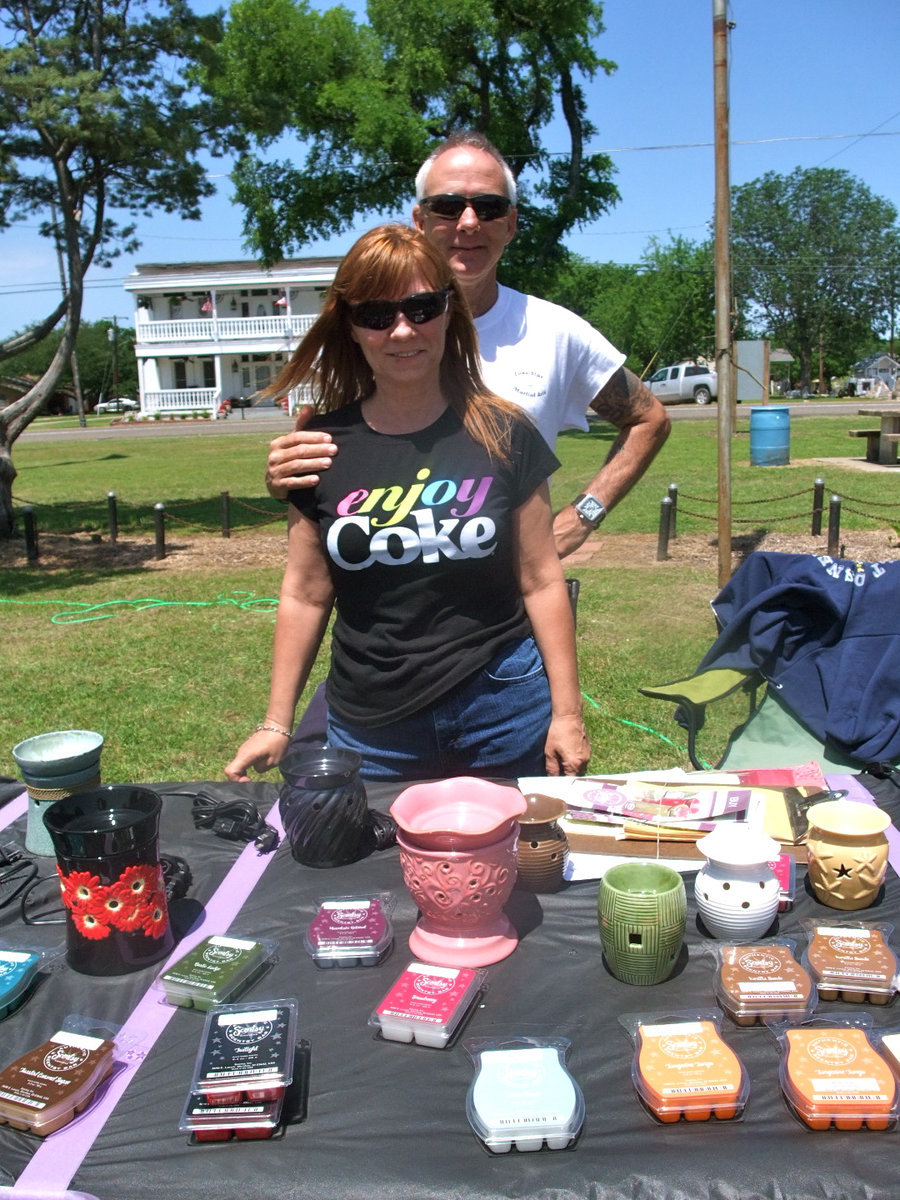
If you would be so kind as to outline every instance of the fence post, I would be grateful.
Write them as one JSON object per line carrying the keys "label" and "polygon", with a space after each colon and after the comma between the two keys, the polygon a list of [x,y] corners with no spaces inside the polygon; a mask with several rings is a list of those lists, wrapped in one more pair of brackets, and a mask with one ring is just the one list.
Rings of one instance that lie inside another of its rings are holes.
{"label": "fence post", "polygon": [[811,531],[811,536],[820,536],[822,529],[822,515],[824,504],[824,495],[825,481],[821,478],[816,478],[814,482],[814,490],[812,516]]}
{"label": "fence post", "polygon": [[27,560],[29,564],[37,563],[39,555],[37,530],[33,507],[27,504],[23,509],[23,518]]}
{"label": "fence post", "polygon": [[227,490],[220,493],[221,507],[222,538],[229,538],[231,530],[230,519],[230,494]]}
{"label": "fence post", "polygon": [[669,537],[674,539],[677,535],[677,515],[678,487],[677,483],[673,482],[668,485],[668,496],[672,502],[670,513],[670,518]]}
{"label": "fence post", "polygon": [[658,539],[657,553],[656,557],[657,561],[668,561],[668,542],[672,519],[672,511],[673,500],[667,495],[660,501],[660,513]]}
{"label": "fence post", "polygon": [[115,493],[109,490],[107,497],[108,509],[108,518],[109,536],[111,543],[116,544],[118,533],[117,505]]}
{"label": "fence post", "polygon": [[165,535],[165,507],[163,503],[157,502],[154,507],[155,539],[155,559],[160,560],[166,558]]}
{"label": "fence post", "polygon": [[831,496],[829,508],[828,539],[828,555],[835,556],[839,555],[840,536],[841,497],[835,494]]}

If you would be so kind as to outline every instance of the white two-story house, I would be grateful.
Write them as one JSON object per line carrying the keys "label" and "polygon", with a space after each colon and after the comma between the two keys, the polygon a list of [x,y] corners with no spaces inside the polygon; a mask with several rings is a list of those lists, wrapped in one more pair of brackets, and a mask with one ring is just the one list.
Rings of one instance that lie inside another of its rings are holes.
{"label": "white two-story house", "polygon": [[207,412],[215,419],[228,401],[250,400],[257,404],[259,393],[271,383],[321,309],[322,296],[334,278],[340,258],[309,258],[284,261],[267,270],[252,262],[155,264],[139,265],[123,285],[135,298],[135,351],[138,362],[139,396],[142,416]]}

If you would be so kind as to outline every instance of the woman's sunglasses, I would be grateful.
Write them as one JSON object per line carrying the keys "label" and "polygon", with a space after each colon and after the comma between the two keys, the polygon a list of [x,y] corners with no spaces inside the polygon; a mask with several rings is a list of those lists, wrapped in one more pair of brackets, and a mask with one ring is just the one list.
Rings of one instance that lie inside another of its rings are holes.
{"label": "woman's sunglasses", "polygon": [[507,215],[512,203],[508,197],[495,194],[483,194],[472,196],[466,196],[450,193],[422,198],[420,205],[436,216],[457,221],[468,206],[472,208],[478,220],[484,222],[497,220]]}
{"label": "woman's sunglasses", "polygon": [[353,325],[372,330],[387,330],[393,326],[400,312],[411,324],[420,325],[430,322],[447,311],[450,291],[448,287],[440,290],[416,293],[398,301],[380,300],[364,301],[350,306],[350,318]]}

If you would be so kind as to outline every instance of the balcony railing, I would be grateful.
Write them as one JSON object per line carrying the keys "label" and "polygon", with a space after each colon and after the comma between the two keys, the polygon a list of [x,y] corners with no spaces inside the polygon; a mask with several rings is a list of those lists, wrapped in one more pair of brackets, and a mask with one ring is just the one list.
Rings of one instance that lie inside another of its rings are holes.
{"label": "balcony railing", "polygon": [[136,321],[136,337],[139,342],[159,344],[178,342],[251,340],[276,338],[291,340],[301,337],[310,327],[316,318],[310,314],[289,316],[173,319],[169,320]]}
{"label": "balcony railing", "polygon": [[150,414],[159,413],[192,412],[208,410],[214,418],[217,414],[221,396],[217,388],[191,388],[189,389],[172,389],[144,392],[142,399],[142,412]]}

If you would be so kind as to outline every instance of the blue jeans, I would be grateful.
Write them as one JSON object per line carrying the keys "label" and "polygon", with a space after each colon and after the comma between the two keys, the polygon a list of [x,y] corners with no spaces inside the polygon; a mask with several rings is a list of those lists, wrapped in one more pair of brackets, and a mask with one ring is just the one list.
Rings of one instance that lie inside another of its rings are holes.
{"label": "blue jeans", "polygon": [[349,724],[329,710],[327,729],[327,745],[356,750],[363,758],[361,773],[366,780],[404,780],[443,778],[462,774],[484,777],[509,777],[545,774],[544,746],[551,715],[549,686],[535,641],[531,636],[507,644],[483,670],[433,705],[402,720],[372,729]]}

